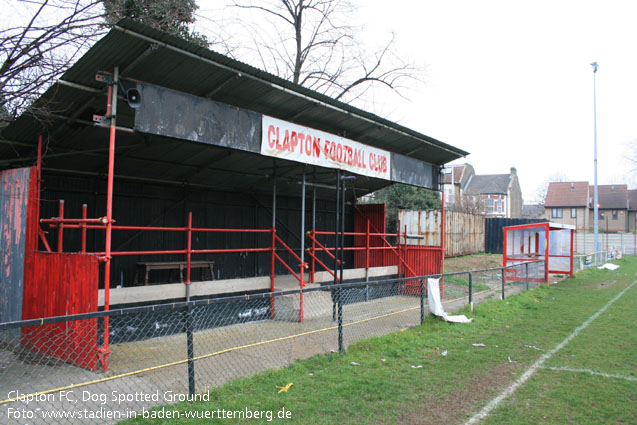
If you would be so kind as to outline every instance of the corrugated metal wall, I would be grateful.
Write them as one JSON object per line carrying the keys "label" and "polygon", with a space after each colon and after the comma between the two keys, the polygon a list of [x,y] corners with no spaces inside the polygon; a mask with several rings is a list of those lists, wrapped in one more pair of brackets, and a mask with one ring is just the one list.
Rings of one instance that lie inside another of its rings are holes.
{"label": "corrugated metal wall", "polygon": [[25,249],[27,234],[27,210],[28,210],[31,169],[27,168],[0,171],[0,323],[20,320],[22,315],[22,304],[23,282],[25,263]]}
{"label": "corrugated metal wall", "polygon": [[489,253],[496,253],[503,254],[503,227],[543,222],[547,220],[539,219],[509,218],[487,218],[485,221],[485,237],[484,252]]}
{"label": "corrugated metal wall", "polygon": [[[193,211],[193,227],[224,228],[272,228],[271,196],[225,192],[158,184],[145,184],[116,180],[113,217],[119,225],[162,226],[185,226],[188,212]],[[88,217],[102,217],[105,213],[106,179],[52,175],[45,175],[43,186],[42,218],[58,217],[58,199],[65,199],[65,217],[80,217],[83,202],[88,204]],[[217,279],[226,279],[270,275],[270,253],[235,253],[231,254],[201,254],[193,256],[193,260],[215,261],[215,274]],[[185,249],[186,235],[182,232],[136,231],[115,231],[113,233],[113,251]],[[226,233],[193,233],[192,249],[271,247],[271,236],[267,234]],[[300,244],[300,198],[277,196],[277,233],[298,255]],[[185,259],[185,255],[117,256],[112,261],[111,286],[119,285],[130,286],[136,279],[136,263],[143,261],[176,261]],[[316,230],[335,230],[334,201],[317,200]],[[64,230],[64,252],[80,251],[80,230]],[[104,251],[104,231],[87,231],[87,251]],[[179,278],[177,271],[154,271],[150,276],[150,282],[178,282]],[[353,230],[353,206],[346,205],[345,225],[347,233]],[[311,229],[312,201],[309,193],[306,204],[306,231]],[[57,230],[45,228],[51,248],[56,251]],[[207,270],[193,268],[193,280],[209,279]],[[291,265],[297,264],[286,252],[278,252]],[[276,273],[288,274],[282,266],[277,264]],[[353,255],[347,252],[346,263],[353,264]],[[346,237],[346,245],[350,247],[353,241]]]}
{"label": "corrugated metal wall", "polygon": [[[476,215],[452,211],[445,211],[445,257],[452,257],[471,254],[484,251],[485,235],[485,217],[481,215]],[[399,211],[399,216],[402,232],[406,225],[408,234],[419,235],[424,239],[408,239],[408,244],[424,246],[440,246],[441,219],[442,215],[440,210],[426,210],[424,211]]]}

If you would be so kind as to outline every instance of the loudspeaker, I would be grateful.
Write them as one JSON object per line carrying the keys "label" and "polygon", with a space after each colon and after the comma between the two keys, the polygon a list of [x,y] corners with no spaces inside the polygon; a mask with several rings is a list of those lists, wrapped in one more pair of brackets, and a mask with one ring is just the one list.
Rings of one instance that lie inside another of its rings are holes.
{"label": "loudspeaker", "polygon": [[132,88],[127,90],[127,98],[129,106],[134,109],[138,109],[141,105],[141,95],[139,91],[135,88]]}

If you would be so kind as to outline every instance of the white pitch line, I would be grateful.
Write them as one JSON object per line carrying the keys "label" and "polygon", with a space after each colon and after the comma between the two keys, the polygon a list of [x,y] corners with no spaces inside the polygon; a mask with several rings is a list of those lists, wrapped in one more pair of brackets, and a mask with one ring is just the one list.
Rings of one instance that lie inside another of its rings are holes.
{"label": "white pitch line", "polygon": [[539,367],[567,344],[574,338],[594,320],[598,317],[630,289],[637,283],[635,280],[632,284],[623,290],[603,307],[590,317],[559,344],[548,352],[541,356],[539,360],[535,363],[518,379],[504,391],[499,395],[490,401],[485,407],[466,422],[465,425],[471,425],[476,424],[483,419],[505,399],[513,393],[531,377]]}
{"label": "white pitch line", "polygon": [[567,367],[558,367],[540,366],[540,368],[555,371],[561,371],[581,373],[586,373],[592,375],[600,376],[608,378],[624,379],[630,381],[637,381],[637,377],[619,375],[613,374],[609,374],[588,369],[578,369]]}

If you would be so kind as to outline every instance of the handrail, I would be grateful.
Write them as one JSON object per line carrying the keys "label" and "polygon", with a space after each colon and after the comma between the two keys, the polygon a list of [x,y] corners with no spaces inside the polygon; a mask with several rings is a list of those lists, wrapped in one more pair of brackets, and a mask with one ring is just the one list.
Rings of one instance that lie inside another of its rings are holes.
{"label": "handrail", "polygon": [[334,277],[336,277],[337,281],[339,282],[342,280],[337,276],[335,276],[334,272],[329,268],[312,252],[310,248],[309,247],[306,251],[315,261],[319,263],[319,265],[323,267],[328,273]]}
{"label": "handrail", "polygon": [[[329,253],[329,249],[319,242],[315,235],[316,234],[320,234],[327,233],[329,232],[322,232],[320,233],[315,231],[311,231],[307,233],[307,234],[311,241],[315,242],[321,249],[323,251],[331,258],[336,260],[339,265],[341,262],[341,260],[336,259],[335,255],[330,252]],[[355,247],[353,248],[357,248],[359,247]],[[310,249],[309,247],[308,250]]]}
{"label": "handrail", "polygon": [[275,234],[275,240],[279,242],[286,250],[296,258],[299,263],[301,262],[301,258],[284,242],[283,241],[279,236]]}
{"label": "handrail", "polygon": [[[370,233],[369,236],[372,237],[378,237],[382,239],[387,246],[388,247],[353,247],[343,248],[344,251],[350,250],[348,251],[367,250],[365,249],[374,250],[380,249],[384,250],[389,249],[395,253],[398,259],[406,268],[409,272],[415,276],[416,272],[409,266],[400,253],[399,249],[391,245],[383,235],[395,236],[399,237],[402,235],[398,234],[374,233]],[[367,233],[346,232],[342,234],[347,236],[358,235],[363,236],[367,236]],[[317,235],[331,235],[336,232],[322,231],[312,231]],[[324,248],[325,252],[328,252],[332,258],[334,258],[331,253],[329,253],[330,248]],[[398,246],[400,246],[400,241],[398,241]]]}
{"label": "handrail", "polygon": [[[272,258],[271,285],[274,285],[274,268],[275,260],[278,260],[299,282],[300,293],[299,294],[299,322],[303,322],[304,318],[304,298],[303,289],[305,288],[306,284],[304,280],[304,271],[308,266],[308,264],[302,261],[300,257],[276,234],[276,228],[271,228],[272,236],[272,248],[271,246]],[[299,273],[297,274],[276,252],[276,243],[279,242],[299,263]],[[271,314],[274,318],[274,303],[272,298],[271,301]]]}

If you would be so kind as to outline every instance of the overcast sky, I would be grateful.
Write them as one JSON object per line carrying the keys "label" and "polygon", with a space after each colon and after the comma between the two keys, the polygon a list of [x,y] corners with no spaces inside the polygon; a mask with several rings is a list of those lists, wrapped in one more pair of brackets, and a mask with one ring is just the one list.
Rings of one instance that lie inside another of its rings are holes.
{"label": "overcast sky", "polygon": [[[633,183],[629,165],[623,158],[626,152],[626,143],[637,138],[637,1],[541,0],[443,0],[353,0],[361,6],[353,18],[352,24],[365,26],[365,41],[372,43],[394,32],[399,53],[425,69],[425,82],[407,90],[408,100],[397,100],[375,109],[379,114],[425,134],[470,152],[465,161],[473,165],[478,174],[506,174],[513,165],[517,169],[525,201],[531,201],[540,185],[555,173],[561,173],[573,180],[593,182],[593,70],[589,63],[597,60],[598,162],[600,183]],[[204,13],[210,2],[199,1]]]}
{"label": "overcast sky", "polygon": [[423,1],[395,0],[391,1],[362,0],[361,19],[368,31],[394,31],[401,52],[426,65],[426,85],[410,95],[411,101],[398,104],[389,117],[409,127],[470,152],[465,160],[473,165],[478,174],[506,173],[512,165],[517,168],[525,202],[533,199],[537,187],[552,174],[559,172],[574,180],[587,180],[593,184],[593,70],[589,63],[598,61],[597,87],[598,161],[599,183],[632,183],[631,168],[624,159],[626,143],[637,138],[637,1],[538,0],[528,1],[463,0]]}

